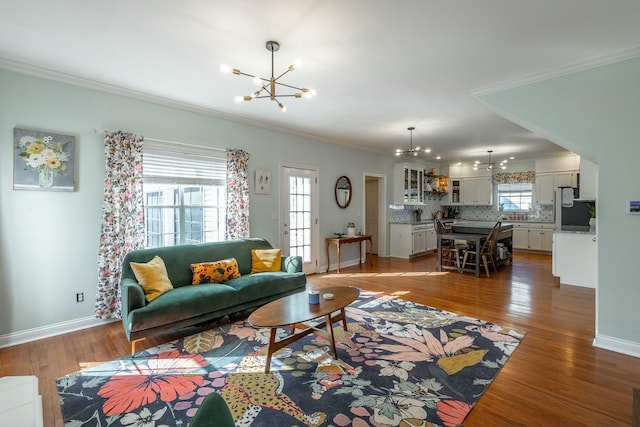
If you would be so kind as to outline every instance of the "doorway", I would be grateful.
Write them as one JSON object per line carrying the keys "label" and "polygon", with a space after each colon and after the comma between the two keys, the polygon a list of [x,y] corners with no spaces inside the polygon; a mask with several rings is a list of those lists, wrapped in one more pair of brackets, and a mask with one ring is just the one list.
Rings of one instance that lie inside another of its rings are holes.
{"label": "doorway", "polygon": [[370,173],[365,172],[363,177],[365,190],[363,205],[365,233],[372,235],[372,251],[375,255],[386,257],[387,253],[387,234],[386,187],[386,176],[378,174]]}

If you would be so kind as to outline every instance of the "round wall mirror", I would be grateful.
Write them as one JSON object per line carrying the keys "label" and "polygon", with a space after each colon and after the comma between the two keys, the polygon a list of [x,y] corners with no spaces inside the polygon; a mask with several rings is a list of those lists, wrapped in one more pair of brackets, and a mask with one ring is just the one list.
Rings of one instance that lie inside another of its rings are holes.
{"label": "round wall mirror", "polygon": [[341,176],[337,181],[335,187],[335,196],[336,202],[340,208],[345,208],[349,205],[351,200],[352,188],[350,180],[347,176]]}

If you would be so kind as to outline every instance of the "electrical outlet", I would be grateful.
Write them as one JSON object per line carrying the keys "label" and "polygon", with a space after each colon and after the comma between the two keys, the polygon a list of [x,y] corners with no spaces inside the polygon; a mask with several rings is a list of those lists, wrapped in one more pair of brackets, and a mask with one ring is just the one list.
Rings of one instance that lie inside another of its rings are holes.
{"label": "electrical outlet", "polygon": [[82,293],[77,293],[76,295],[76,299],[78,303],[83,302],[84,300],[84,293],[80,292]]}

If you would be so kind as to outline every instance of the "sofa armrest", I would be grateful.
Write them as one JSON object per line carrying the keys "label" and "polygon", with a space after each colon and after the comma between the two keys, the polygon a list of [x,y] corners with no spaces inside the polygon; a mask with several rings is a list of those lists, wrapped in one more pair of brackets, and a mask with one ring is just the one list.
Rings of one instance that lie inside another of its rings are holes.
{"label": "sofa armrest", "polygon": [[126,278],[121,281],[121,308],[124,319],[131,311],[145,306],[146,302],[143,289],[141,287],[133,278]]}
{"label": "sofa armrest", "polygon": [[301,256],[283,256],[281,264],[281,271],[291,273],[302,272],[303,261]]}

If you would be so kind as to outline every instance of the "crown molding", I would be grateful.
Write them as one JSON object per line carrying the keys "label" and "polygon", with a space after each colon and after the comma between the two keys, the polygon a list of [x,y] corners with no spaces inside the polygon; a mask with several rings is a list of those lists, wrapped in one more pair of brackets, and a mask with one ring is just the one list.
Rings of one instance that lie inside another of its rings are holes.
{"label": "crown molding", "polygon": [[[251,117],[227,113],[221,111],[160,96],[79,76],[69,73],[11,59],[0,57],[0,68],[19,73],[90,89],[169,107],[230,121],[251,126],[293,135],[319,141],[348,147],[362,151],[367,151],[360,147],[338,140],[289,128],[281,125],[277,125]],[[382,154],[378,151],[369,150],[375,153]]]}
{"label": "crown molding", "polygon": [[555,78],[593,69],[599,67],[640,57],[640,47],[613,52],[609,54],[575,62],[556,69],[532,74],[526,76],[508,80],[503,82],[486,86],[471,90],[469,93],[476,98],[486,95],[532,84]]}

